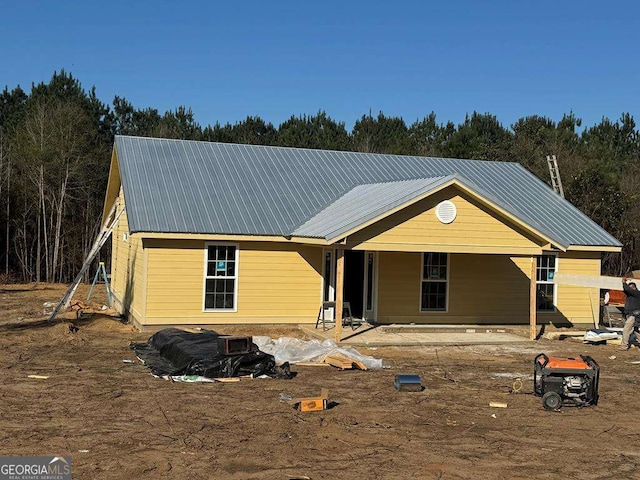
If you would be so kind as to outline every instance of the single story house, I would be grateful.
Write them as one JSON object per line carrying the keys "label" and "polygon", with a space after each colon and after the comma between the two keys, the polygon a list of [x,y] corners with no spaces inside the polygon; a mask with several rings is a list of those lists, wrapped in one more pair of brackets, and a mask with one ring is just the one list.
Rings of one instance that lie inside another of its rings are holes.
{"label": "single story house", "polygon": [[568,325],[591,324],[598,313],[598,290],[552,283],[553,272],[600,275],[602,253],[621,251],[621,243],[518,163],[422,157],[116,136],[104,209],[105,218],[114,205],[125,210],[113,231],[111,281],[118,308],[140,328],[180,325],[315,323],[323,301],[349,302],[352,314],[376,323],[456,324],[543,324]]}

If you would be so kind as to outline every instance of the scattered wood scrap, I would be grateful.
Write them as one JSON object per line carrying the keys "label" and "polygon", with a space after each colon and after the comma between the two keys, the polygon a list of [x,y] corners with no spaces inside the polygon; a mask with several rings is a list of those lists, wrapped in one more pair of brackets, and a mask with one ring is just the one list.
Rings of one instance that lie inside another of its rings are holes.
{"label": "scattered wood scrap", "polygon": [[325,357],[324,362],[325,363],[340,369],[342,370],[349,369],[355,369],[366,370],[368,369],[365,364],[358,360],[350,358],[342,354],[336,353],[338,354],[332,354]]}
{"label": "scattered wood scrap", "polygon": [[85,309],[87,306],[85,303],[80,300],[72,300],[69,305],[69,310],[76,311]]}
{"label": "scattered wood scrap", "polygon": [[203,333],[204,331],[202,328],[198,327],[177,327],[180,329],[187,332],[192,333]]}
{"label": "scattered wood scrap", "polygon": [[106,305],[95,304],[93,303],[89,304],[80,300],[75,299],[70,301],[68,311],[73,311],[79,316],[82,314],[96,314],[113,315],[117,313],[116,310],[111,307],[107,307]]}
{"label": "scattered wood scrap", "polygon": [[550,332],[544,335],[545,338],[551,340],[577,339],[581,341],[587,331],[560,331],[558,332]]}

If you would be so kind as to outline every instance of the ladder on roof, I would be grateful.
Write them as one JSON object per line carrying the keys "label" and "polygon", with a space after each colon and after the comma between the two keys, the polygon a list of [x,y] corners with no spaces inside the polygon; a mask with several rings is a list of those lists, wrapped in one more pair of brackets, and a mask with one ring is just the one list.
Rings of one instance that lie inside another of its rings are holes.
{"label": "ladder on roof", "polygon": [[557,160],[555,155],[551,155],[546,157],[547,159],[550,175],[552,186],[555,192],[559,194],[563,198],[565,198],[562,184],[559,171]]}
{"label": "ladder on roof", "polygon": [[125,209],[123,207],[116,215],[115,213],[119,204],[119,199],[116,199],[92,247],[79,272],[71,285],[70,285],[62,299],[52,312],[48,320],[49,322],[53,321],[55,317],[62,308],[67,308],[73,296],[85,273],[112,232],[119,220]]}

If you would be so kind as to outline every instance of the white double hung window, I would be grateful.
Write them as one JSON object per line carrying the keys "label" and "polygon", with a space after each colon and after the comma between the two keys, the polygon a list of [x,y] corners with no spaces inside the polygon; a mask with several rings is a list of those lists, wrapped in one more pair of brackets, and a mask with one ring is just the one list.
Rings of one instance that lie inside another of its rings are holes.
{"label": "white double hung window", "polygon": [[204,311],[237,311],[237,306],[238,248],[237,245],[227,244],[206,244],[204,307]]}
{"label": "white double hung window", "polygon": [[557,256],[553,255],[543,255],[537,257],[536,283],[537,301],[537,311],[542,312],[551,312],[555,311],[556,299],[556,286],[553,282],[554,275],[557,270]]}
{"label": "white double hung window", "polygon": [[421,299],[421,311],[425,312],[430,311],[447,311],[448,281],[448,265],[449,257],[447,253],[423,253],[422,272]]}

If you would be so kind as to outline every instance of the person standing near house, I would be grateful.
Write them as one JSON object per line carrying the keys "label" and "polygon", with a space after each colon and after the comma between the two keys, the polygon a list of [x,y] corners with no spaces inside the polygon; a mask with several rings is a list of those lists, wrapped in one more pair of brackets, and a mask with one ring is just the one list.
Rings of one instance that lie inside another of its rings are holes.
{"label": "person standing near house", "polygon": [[623,335],[620,350],[628,350],[630,347],[630,338],[635,328],[636,319],[640,320],[640,292],[634,282],[627,283],[627,278],[623,277],[622,282],[623,286],[623,290],[626,296],[624,311],[626,318],[623,330]]}

